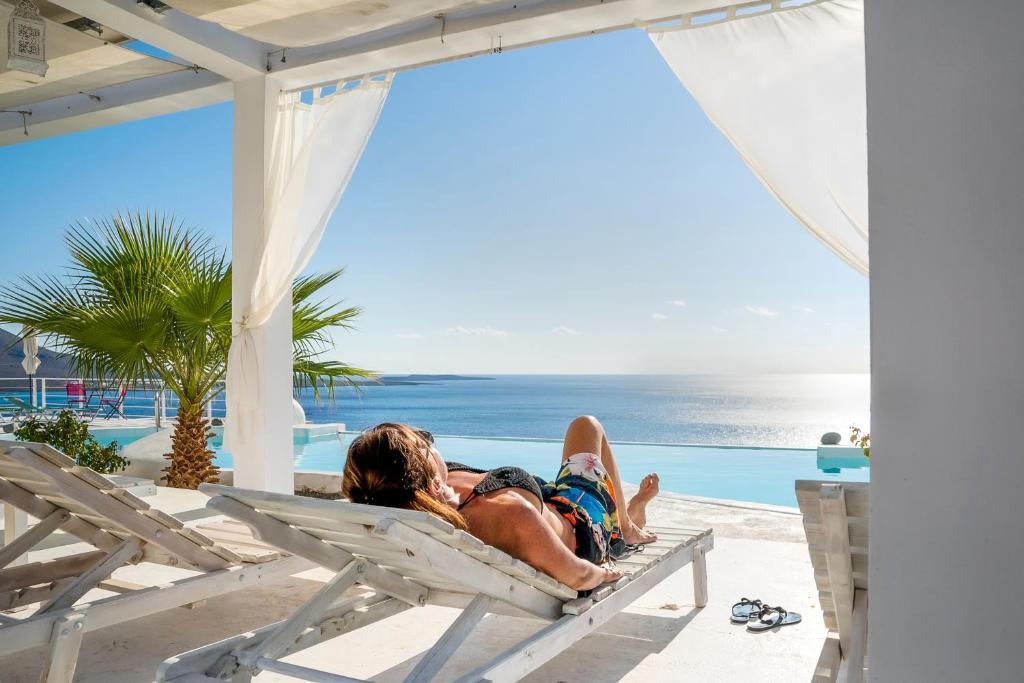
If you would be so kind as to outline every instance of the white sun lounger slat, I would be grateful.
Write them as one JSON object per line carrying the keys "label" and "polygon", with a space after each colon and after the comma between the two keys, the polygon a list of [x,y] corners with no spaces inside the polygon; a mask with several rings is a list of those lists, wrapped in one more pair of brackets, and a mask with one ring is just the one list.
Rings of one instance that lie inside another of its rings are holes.
{"label": "white sun lounger slat", "polygon": [[[44,518],[53,512],[62,509],[38,497],[34,496],[31,492],[0,478],[0,499],[18,508],[39,519]],[[63,526],[63,530],[101,549],[111,548],[119,544],[121,539],[85,520],[73,516],[69,523]]]}
{"label": "white sun lounger slat", "polygon": [[[861,482],[841,482],[848,496],[847,507],[847,517],[852,518],[870,519],[870,489],[868,484]],[[820,496],[815,486],[825,484],[834,484],[838,482],[832,482],[808,480],[798,480],[795,485],[795,489],[798,503],[802,512],[807,508],[807,512],[812,518],[820,516],[820,511],[817,507]]]}
{"label": "white sun lounger slat", "polygon": [[[850,557],[853,575],[858,583],[863,583],[863,585],[858,585],[859,588],[866,588],[869,561],[866,551],[860,552],[854,550],[850,547],[851,552]],[[817,572],[819,565],[827,576],[827,554],[822,550],[811,550],[811,559]]]}
{"label": "white sun lounger slat", "polygon": [[[272,581],[314,566],[310,561],[271,550],[254,564],[243,564],[243,558],[172,516],[151,508],[146,502],[115,486],[109,479],[80,466],[47,445],[7,441],[0,444],[0,499],[43,521],[24,534],[16,550],[26,550],[58,528],[94,546],[97,550],[0,569],[0,611],[39,602],[43,603],[33,614],[16,619],[0,619],[0,657],[49,643],[51,652],[44,678],[48,683],[69,683],[74,673],[81,633],[196,602],[253,585]],[[110,577],[120,566],[153,560],[172,566],[197,568],[205,572],[156,586],[141,586]],[[115,595],[86,603],[89,593],[98,587],[114,591]],[[63,623],[78,624],[76,639],[65,638]]]}
{"label": "white sun lounger slat", "polygon": [[[135,507],[112,496],[54,464],[50,458],[39,457],[41,453],[55,452],[51,447],[40,444],[22,444],[0,449],[0,457],[10,457],[27,466],[34,466],[56,486],[60,489],[69,506],[73,501],[79,506],[85,506],[95,514],[114,521],[118,526],[202,569],[207,570],[224,568],[228,562],[195,543],[178,535],[155,519],[141,514]],[[64,507],[61,501],[50,498],[51,502]]]}
{"label": "white sun lounger slat", "polygon": [[[66,497],[86,506],[103,517],[119,520],[117,525],[143,540],[178,556],[187,562],[203,569],[220,569],[227,566],[227,562],[196,543],[184,539],[155,519],[141,514],[136,509],[113,497],[107,495],[87,482],[52,465],[50,471],[45,472],[65,493]],[[29,461],[33,452],[28,449],[12,449],[9,454],[14,458],[24,458]]]}
{"label": "white sun lounger slat", "polygon": [[[381,520],[379,507],[301,497],[295,502],[282,501],[281,494],[247,491],[205,484],[201,490],[211,495],[231,491],[230,497],[265,513],[279,521],[287,523],[347,551],[386,563],[394,557],[373,555],[373,547],[395,546],[393,542],[381,541],[377,545],[362,543],[360,538],[339,536],[333,527],[341,522],[345,530],[357,533],[356,529],[372,527]],[[505,574],[516,577],[549,595],[564,599],[575,597],[575,591],[540,573],[531,567],[493,547],[488,546],[473,536],[425,513],[395,509],[395,519],[473,557]],[[374,536],[368,529],[367,537]]]}
{"label": "white sun lounger slat", "polygon": [[71,555],[47,562],[31,562],[6,568],[0,574],[0,591],[6,591],[25,586],[31,586],[78,575],[105,555],[102,551],[88,551]]}
{"label": "white sun lounger slat", "polygon": [[45,444],[33,444],[33,452],[49,462],[63,469],[64,468],[71,470],[78,466],[76,462],[71,458],[63,453]]}
{"label": "white sun lounger slat", "polygon": [[144,511],[145,515],[158,521],[163,525],[172,529],[179,529],[185,526],[180,520],[158,509],[152,508]]}
{"label": "white sun lounger slat", "polygon": [[[707,603],[705,552],[713,548],[712,530],[665,530],[664,539],[619,565],[628,574],[614,584],[602,586],[584,597],[545,574],[426,513],[291,496],[204,484],[200,489],[212,497],[207,506],[248,524],[254,536],[336,571],[338,581],[352,580],[374,590],[390,592],[381,580],[407,581],[426,590],[425,599],[402,606],[428,603],[469,608],[415,668],[407,681],[431,681],[464,639],[470,628],[484,612],[534,616],[554,622],[539,640],[532,637],[465,680],[511,681],[519,679],[589,632],[685,564],[694,563],[694,604],[701,606]],[[343,614],[314,598],[288,619],[274,627],[223,641],[168,660],[158,674],[158,681],[247,680],[252,670],[262,668],[298,675],[308,680],[357,681],[344,676],[284,665],[266,657],[301,632],[295,645],[286,649],[292,652],[332,636],[326,623],[344,618],[366,619],[375,606]],[[396,600],[376,598],[374,605],[395,605]]]}
{"label": "white sun lounger slat", "polygon": [[277,518],[287,522],[297,528],[315,530],[325,538],[334,540],[363,539],[369,538],[372,527],[360,524],[353,524],[338,522],[329,529],[323,529],[320,525],[303,523],[309,519],[299,516],[291,516],[278,513]]}
{"label": "white sun lounger slat", "polygon": [[[324,519],[318,516],[290,511],[268,511],[273,513],[275,518],[294,527],[312,530],[329,530],[336,533],[349,533],[355,536],[368,536],[369,528],[365,525],[341,520],[333,521]],[[362,529],[363,533],[359,533],[358,529]]]}
{"label": "white sun lounger slat", "polygon": [[40,482],[45,483],[46,479],[42,477],[29,468],[26,468],[11,460],[0,461],[0,475],[5,479],[11,480],[13,479]]}
{"label": "white sun lounger slat", "polygon": [[[105,492],[110,496],[115,498],[136,510],[144,512],[148,512],[151,508],[147,503],[128,491],[123,489],[116,488]],[[162,525],[164,520],[156,520],[161,522]]]}
{"label": "white sun lounger slat", "polygon": [[[75,465],[71,465],[67,470],[79,478],[92,484],[97,488],[103,490],[113,490],[117,489],[114,483],[104,476],[86,467]],[[146,509],[150,506],[142,501],[138,501],[144,506],[136,509]],[[127,493],[125,490],[121,492]]]}
{"label": "white sun lounger slat", "polygon": [[824,643],[815,674],[814,681],[834,681],[841,678],[849,683],[863,681],[866,656],[866,615],[868,598],[869,486],[864,483],[843,483],[816,481],[797,481],[796,486],[797,498],[800,506],[824,622],[831,633]]}
{"label": "white sun lounger slat", "polygon": [[685,527],[670,527],[654,525],[645,526],[651,531],[664,533],[667,537],[677,535],[702,537],[711,533],[711,529],[701,529]]}
{"label": "white sun lounger slat", "polygon": [[[208,501],[208,506],[223,513],[249,523],[255,537],[292,554],[304,557],[322,566],[339,572],[355,559],[354,555],[342,549],[322,541],[311,534],[300,531],[272,517],[259,512],[235,499],[224,496],[218,496]],[[426,604],[427,589],[400,576],[379,570],[371,565],[367,570],[367,580],[372,581],[378,589],[414,605]],[[202,489],[213,487],[219,489],[226,488],[203,484]]]}
{"label": "white sun lounger slat", "polygon": [[57,487],[49,480],[43,477],[32,477],[4,476],[1,471],[0,474],[5,480],[15,484],[24,488],[30,489],[42,496],[51,496],[59,499],[63,499],[63,495]]}
{"label": "white sun lounger slat", "polygon": [[[261,491],[254,491],[213,484],[203,484],[199,489],[211,496],[224,495],[239,500],[255,509],[269,513],[297,514],[326,523],[339,521],[374,526],[380,519],[380,507],[308,497],[297,497],[292,495]],[[389,511],[394,511],[393,518],[406,523],[410,526],[426,533],[451,535],[455,530],[452,525],[434,516],[421,512],[388,508]],[[333,528],[330,526],[310,525],[319,528]]]}
{"label": "white sun lounger slat", "polygon": [[[854,552],[867,553],[869,534],[868,524],[862,519],[850,518],[848,525],[848,531],[850,547]],[[822,524],[815,522],[809,522],[805,520],[804,527],[808,543],[813,547],[823,547],[825,543],[825,531]]]}
{"label": "white sun lounger slat", "polygon": [[269,561],[284,556],[280,552],[253,537],[247,527],[234,525],[228,525],[222,522],[208,522],[195,527],[207,535],[220,547],[228,548],[240,556],[245,562],[256,563]]}

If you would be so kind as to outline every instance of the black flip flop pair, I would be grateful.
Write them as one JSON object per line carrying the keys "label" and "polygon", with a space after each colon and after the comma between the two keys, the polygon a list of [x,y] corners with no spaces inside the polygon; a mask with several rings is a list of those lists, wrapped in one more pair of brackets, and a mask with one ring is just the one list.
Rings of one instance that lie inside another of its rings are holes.
{"label": "black flip flop pair", "polygon": [[745,623],[749,632],[761,632],[771,630],[783,626],[796,624],[800,622],[802,618],[799,614],[787,611],[781,606],[769,606],[759,599],[750,600],[744,597],[732,606],[732,614],[730,620],[734,623]]}

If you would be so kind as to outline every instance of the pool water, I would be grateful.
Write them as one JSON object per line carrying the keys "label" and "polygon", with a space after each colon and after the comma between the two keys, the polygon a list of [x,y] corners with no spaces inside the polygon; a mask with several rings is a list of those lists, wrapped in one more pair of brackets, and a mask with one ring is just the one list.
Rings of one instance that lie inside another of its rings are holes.
{"label": "pool water", "polygon": [[113,442],[117,442],[119,449],[150,434],[155,433],[157,427],[131,427],[119,428],[115,427],[111,428],[90,426],[90,433],[100,445],[106,446]]}
{"label": "pool water", "polygon": [[[624,482],[637,482],[649,472],[659,472],[662,490],[691,495],[796,507],[794,481],[800,479],[815,479],[841,481],[869,481],[869,469],[861,463],[830,460],[819,468],[816,450],[713,446],[690,446],[628,443],[612,443]],[[552,478],[556,475],[562,448],[561,441],[463,437],[436,437],[436,444],[445,459],[483,468],[511,465],[519,466],[544,478]],[[335,437],[318,437],[295,444],[295,469],[340,472],[343,468],[346,450],[355,433],[343,433]],[[218,439],[213,442],[219,466],[232,467],[231,455],[223,451]]]}

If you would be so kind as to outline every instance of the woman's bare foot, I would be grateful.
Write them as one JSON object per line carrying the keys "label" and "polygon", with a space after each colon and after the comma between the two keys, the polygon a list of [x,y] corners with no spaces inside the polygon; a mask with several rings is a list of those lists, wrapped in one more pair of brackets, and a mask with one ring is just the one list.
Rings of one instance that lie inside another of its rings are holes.
{"label": "woman's bare foot", "polygon": [[656,473],[652,473],[643,478],[639,486],[639,491],[627,502],[627,513],[633,523],[633,529],[623,529],[623,539],[629,545],[653,543],[657,539],[657,535],[644,529],[647,521],[646,514],[646,506],[658,495],[660,479]]}
{"label": "woman's bare foot", "polygon": [[659,492],[659,485],[660,481],[659,477],[656,473],[652,473],[643,478],[639,486],[638,492],[631,498],[627,504],[627,512],[630,518],[637,526],[642,527],[646,526],[647,521],[646,516],[646,506],[656,497]]}
{"label": "woman's bare foot", "polygon": [[633,524],[632,529],[622,529],[622,537],[626,544],[631,545],[643,545],[655,542],[657,539],[657,535]]}

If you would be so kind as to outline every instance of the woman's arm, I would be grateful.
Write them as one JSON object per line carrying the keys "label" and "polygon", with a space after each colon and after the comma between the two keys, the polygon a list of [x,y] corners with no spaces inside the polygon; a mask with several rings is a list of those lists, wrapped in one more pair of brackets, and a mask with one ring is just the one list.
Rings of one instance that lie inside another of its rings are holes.
{"label": "woman's arm", "polygon": [[[598,566],[573,554],[545,521],[535,507],[518,495],[513,493],[500,496],[500,525],[493,529],[491,544],[534,567],[573,589],[587,590],[622,577],[622,572]],[[496,496],[491,502],[499,503]]]}

